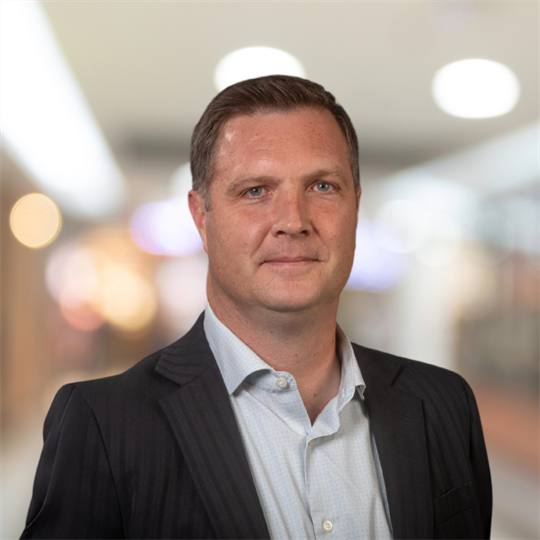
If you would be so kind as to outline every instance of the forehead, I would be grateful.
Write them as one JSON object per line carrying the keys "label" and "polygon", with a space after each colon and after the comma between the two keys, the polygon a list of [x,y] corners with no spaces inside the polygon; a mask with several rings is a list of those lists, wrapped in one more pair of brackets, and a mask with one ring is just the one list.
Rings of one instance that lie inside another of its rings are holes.
{"label": "forehead", "polygon": [[312,163],[314,168],[329,164],[340,164],[349,169],[349,150],[345,137],[336,120],[329,111],[310,108],[303,108],[284,112],[260,112],[253,115],[238,116],[228,121],[224,126],[217,144],[216,153],[215,170],[218,175],[226,170],[268,166],[299,167],[305,168],[308,163]]}

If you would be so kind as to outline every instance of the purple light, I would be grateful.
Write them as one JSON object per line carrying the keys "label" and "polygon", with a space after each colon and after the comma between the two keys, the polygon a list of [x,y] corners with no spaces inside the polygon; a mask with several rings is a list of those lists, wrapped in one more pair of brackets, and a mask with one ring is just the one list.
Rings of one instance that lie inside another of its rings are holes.
{"label": "purple light", "polygon": [[346,288],[349,289],[376,292],[387,290],[397,284],[404,276],[408,266],[408,259],[407,255],[389,250],[386,246],[399,244],[399,238],[386,228],[365,220],[359,220],[356,235],[356,248],[353,266]]}
{"label": "purple light", "polygon": [[140,248],[149,253],[165,255],[187,256],[202,250],[202,242],[188,209],[187,200],[183,198],[173,198],[162,202],[148,203],[138,208],[132,216],[130,223],[130,230],[133,240]]}

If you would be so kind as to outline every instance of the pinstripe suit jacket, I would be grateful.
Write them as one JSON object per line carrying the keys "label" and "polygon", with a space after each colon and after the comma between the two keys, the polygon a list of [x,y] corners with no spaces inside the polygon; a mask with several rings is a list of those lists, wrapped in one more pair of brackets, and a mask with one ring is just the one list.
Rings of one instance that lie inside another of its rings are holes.
{"label": "pinstripe suit jacket", "polygon": [[[269,538],[269,533],[225,386],[203,331],[203,313],[189,333],[172,345],[148,357],[120,376],[66,385],[57,394],[44,424],[44,443],[23,538],[86,539],[109,538],[171,539],[216,538]],[[473,393],[461,377],[449,371],[352,344],[366,384],[365,399],[382,466],[395,538],[489,538],[491,517],[491,481],[480,421]]]}

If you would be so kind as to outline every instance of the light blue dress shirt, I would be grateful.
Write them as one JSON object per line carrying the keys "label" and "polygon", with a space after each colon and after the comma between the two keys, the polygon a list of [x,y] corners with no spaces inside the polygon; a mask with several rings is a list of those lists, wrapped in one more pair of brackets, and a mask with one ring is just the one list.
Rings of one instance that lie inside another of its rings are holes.
{"label": "light blue dress shirt", "polygon": [[272,540],[330,539],[392,539],[385,488],[377,452],[363,401],[365,385],[350,342],[337,325],[338,356],[341,362],[341,381],[338,393],[326,406],[312,425],[292,375],[286,372],[277,372],[259,357],[221,322],[207,303],[204,321],[205,333],[224,380],[239,428],[254,481]]}

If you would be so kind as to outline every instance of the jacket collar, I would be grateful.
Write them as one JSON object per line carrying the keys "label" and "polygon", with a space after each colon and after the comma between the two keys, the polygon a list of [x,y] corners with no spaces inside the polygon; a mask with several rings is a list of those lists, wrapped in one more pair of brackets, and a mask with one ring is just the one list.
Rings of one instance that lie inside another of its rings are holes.
{"label": "jacket collar", "polygon": [[155,367],[155,371],[165,378],[181,386],[185,386],[200,375],[206,369],[216,362],[208,344],[204,330],[204,311],[199,317],[191,329],[181,338],[167,347],[163,349],[161,356]]}

